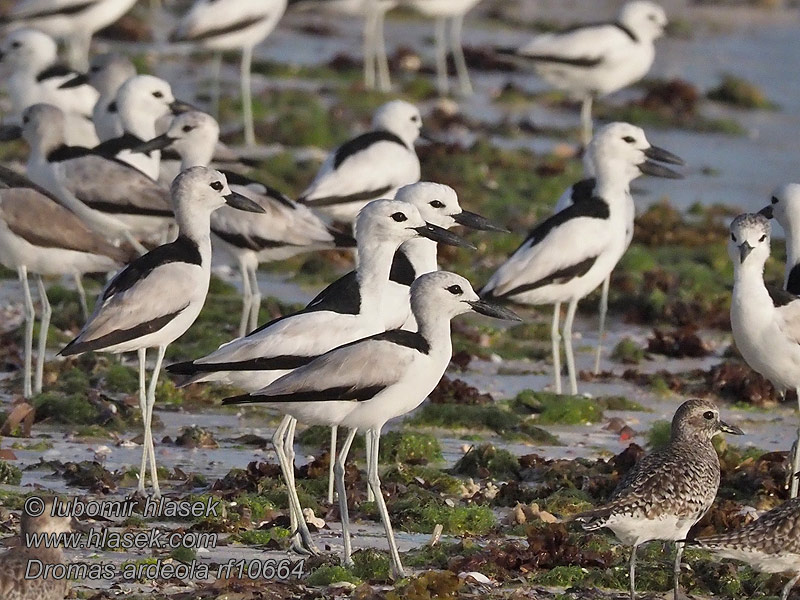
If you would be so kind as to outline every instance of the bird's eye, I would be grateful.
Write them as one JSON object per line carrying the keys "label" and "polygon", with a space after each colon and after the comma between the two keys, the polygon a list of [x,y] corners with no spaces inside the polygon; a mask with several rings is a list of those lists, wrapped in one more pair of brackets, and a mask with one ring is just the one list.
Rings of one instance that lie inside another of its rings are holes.
{"label": "bird's eye", "polygon": [[736,242],[736,239],[735,234],[731,233],[731,240],[734,242]]}
{"label": "bird's eye", "polygon": [[100,71],[100,67],[97,65],[93,65],[95,66],[91,66],[89,70],[90,73],[96,73]]}
{"label": "bird's eye", "polygon": [[706,411],[703,415],[703,417],[707,420],[713,420],[715,417],[715,415],[713,411]]}
{"label": "bird's eye", "polygon": [[776,196],[772,196],[771,201],[772,204],[776,204],[780,201],[779,200]]}
{"label": "bird's eye", "polygon": [[631,144],[635,143],[635,138],[631,136],[626,136],[622,138],[626,143]]}
{"label": "bird's eye", "polygon": [[18,48],[22,46],[21,42],[19,41],[15,41],[11,43],[12,48]]}
{"label": "bird's eye", "polygon": [[452,285],[447,288],[446,287],[447,291],[454,295],[458,296],[463,294],[463,291],[460,285]]}
{"label": "bird's eye", "polygon": [[22,120],[23,124],[28,124],[30,120],[29,117],[25,116]]}
{"label": "bird's eye", "polygon": [[154,97],[160,99],[164,97],[164,94],[160,91],[156,91],[152,93],[153,98]]}
{"label": "bird's eye", "polygon": [[419,117],[416,115],[415,115],[411,117],[411,121],[415,123],[419,121]]}
{"label": "bird's eye", "polygon": [[211,188],[216,191],[221,191],[224,187],[221,181],[213,181],[210,185]]}
{"label": "bird's eye", "polygon": [[193,127],[189,125],[185,125],[182,129],[182,131],[187,133],[193,130]]}
{"label": "bird's eye", "polygon": [[763,242],[767,239],[766,233],[759,238],[759,242]]}
{"label": "bird's eye", "polygon": [[433,200],[428,204],[432,207],[437,209],[442,208],[446,205],[439,200]]}
{"label": "bird's eye", "polygon": [[649,19],[652,21],[656,21],[657,19],[656,15],[651,14],[650,16],[649,14]]}
{"label": "bird's eye", "polygon": [[403,222],[408,220],[407,216],[403,213],[401,212],[397,212],[393,214],[392,213],[391,217],[394,221],[399,222]]}

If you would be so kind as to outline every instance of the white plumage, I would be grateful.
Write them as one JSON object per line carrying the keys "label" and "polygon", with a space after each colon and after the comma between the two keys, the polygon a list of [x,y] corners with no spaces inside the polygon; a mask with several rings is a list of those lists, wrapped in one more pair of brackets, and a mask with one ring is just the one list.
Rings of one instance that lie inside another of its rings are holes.
{"label": "white plumage", "polygon": [[780,225],[784,231],[786,240],[786,249],[787,259],[785,267],[784,289],[795,295],[800,294],[800,184],[790,183],[779,187],[772,193],[771,204],[759,212],[769,218],[774,218]]}
{"label": "white plumage", "polygon": [[97,135],[101,142],[122,136],[125,131],[119,115],[119,111],[116,100],[119,89],[128,79],[137,75],[136,68],[128,58],[119,54],[103,54],[92,59],[88,73],[90,83],[100,94],[92,112],[92,117]]}
{"label": "white plumage", "polygon": [[419,160],[414,149],[414,144],[421,134],[422,119],[418,108],[404,101],[394,100],[380,107],[373,117],[372,130],[352,139],[333,151],[322,165],[315,178],[309,186],[301,195],[299,201],[341,222],[352,223],[360,210],[370,201],[381,198],[392,198],[399,187],[418,181],[421,173]]}

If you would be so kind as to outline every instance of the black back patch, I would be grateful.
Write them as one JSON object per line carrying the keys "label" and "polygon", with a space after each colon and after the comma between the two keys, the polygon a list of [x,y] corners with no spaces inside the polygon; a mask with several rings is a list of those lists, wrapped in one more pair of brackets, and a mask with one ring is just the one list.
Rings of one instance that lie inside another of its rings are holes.
{"label": "black back patch", "polygon": [[549,217],[534,227],[530,232],[526,239],[521,246],[533,246],[542,240],[554,229],[564,224],[573,219],[582,218],[608,219],[610,215],[609,206],[605,200],[593,195],[590,199],[577,202],[567,207],[563,210]]}
{"label": "black back patch", "polygon": [[341,164],[350,157],[365,150],[376,143],[383,142],[390,142],[398,144],[407,149],[406,144],[396,135],[388,131],[382,130],[377,130],[365,133],[345,143],[335,151],[334,162],[334,169],[338,169]]}
{"label": "black back patch", "polygon": [[48,162],[61,162],[78,158],[90,155],[94,153],[93,149],[77,146],[73,146],[61,145],[49,153],[46,157]]}
{"label": "black back patch", "polygon": [[177,36],[170,36],[170,41],[174,42],[179,41],[199,41],[225,35],[246,29],[265,20],[269,16],[254,16],[226,25],[201,31],[196,34],[186,38],[182,38]]}
{"label": "black back patch", "polygon": [[179,235],[174,242],[160,246],[139,257],[129,264],[111,281],[102,294],[102,301],[107,300],[113,296],[128,290],[158,267],[169,263],[178,262],[197,265],[201,265],[202,260],[197,243],[185,236]]}
{"label": "black back patch", "polygon": [[424,336],[418,333],[399,329],[391,330],[372,336],[371,339],[378,341],[386,341],[404,347],[410,348],[426,355],[430,353],[430,344]]}
{"label": "black back patch", "polygon": [[505,293],[499,296],[493,296],[499,299],[508,299],[520,294],[552,284],[562,284],[586,274],[594,264],[598,257],[591,257],[574,265],[560,269],[542,278],[538,281],[516,287]]}
{"label": "black back patch", "polygon": [[[104,141],[93,148],[93,153],[98,154],[107,158],[115,158],[118,153],[124,150],[130,150],[144,143],[144,140],[131,133],[125,132],[121,136]],[[146,152],[147,156],[151,156],[151,152]]]}
{"label": "black back patch", "polygon": [[776,286],[767,285],[766,287],[775,308],[785,306],[799,299],[798,296],[788,291]]}
{"label": "black back patch", "polygon": [[627,35],[633,42],[638,43],[638,38],[633,31],[623,24],[619,22],[614,22],[613,25]]}
{"label": "black back patch", "polygon": [[42,82],[53,78],[64,77],[72,75],[73,77],[59,85],[59,89],[65,89],[77,87],[88,84],[88,78],[83,74],[79,73],[64,65],[58,64],[54,64],[37,74],[36,79],[37,82]]}
{"label": "black back patch", "polygon": [[571,197],[572,203],[584,202],[590,200],[594,197],[594,192],[596,185],[596,178],[588,178],[576,182],[572,187]]}
{"label": "black back patch", "polygon": [[794,266],[790,271],[787,282],[786,287],[786,291],[792,294],[800,296],[800,264]]}
{"label": "black back patch", "polygon": [[416,278],[416,272],[411,262],[405,253],[399,248],[395,253],[392,263],[389,280],[402,285],[409,286],[413,283]]}
{"label": "black back patch", "polygon": [[294,393],[268,396],[264,395],[252,395],[246,394],[222,400],[222,404],[237,404],[250,403],[273,402],[279,403],[286,402],[292,403],[297,402],[319,402],[342,401],[354,401],[358,402],[370,400],[386,388],[382,385],[374,385],[361,388],[349,386],[342,386],[318,390],[306,390]]}

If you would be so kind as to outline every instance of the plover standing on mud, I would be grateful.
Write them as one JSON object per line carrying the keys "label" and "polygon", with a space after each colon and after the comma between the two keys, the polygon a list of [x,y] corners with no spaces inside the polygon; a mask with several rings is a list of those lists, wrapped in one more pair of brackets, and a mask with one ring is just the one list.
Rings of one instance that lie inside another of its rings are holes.
{"label": "plover standing on mud", "polygon": [[632,546],[629,567],[631,600],[635,600],[635,569],[637,548],[642,544],[653,540],[676,541],[677,549],[674,567],[674,599],[679,600],[680,563],[685,539],[689,529],[703,517],[713,503],[720,481],[719,459],[711,441],[719,432],[742,435],[743,431],[720,420],[718,408],[709,400],[693,399],[683,403],[673,416],[670,441],[667,446],[642,458],[620,482],[606,505],[578,515],[575,519],[584,523],[583,528],[590,531],[609,528],[623,544]]}
{"label": "plover standing on mud", "polygon": [[[729,254],[734,265],[734,282],[730,314],[732,332],[736,346],[749,366],[766,378],[779,390],[800,390],[800,337],[800,298],[779,288],[766,285],[763,278],[765,264],[770,254],[771,227],[766,217],[760,214],[743,214],[734,219],[730,227],[731,237],[728,246]],[[793,473],[800,471],[800,444],[796,444],[794,454],[791,460]],[[791,498],[798,495],[798,481],[793,477],[791,485]]]}
{"label": "plover standing on mud", "polygon": [[[72,529],[73,519],[69,517],[50,517],[53,502],[52,498],[41,499],[43,511],[41,516],[33,517],[24,510],[21,519],[20,545],[11,548],[0,556],[0,597],[4,600],[63,600],[69,591],[69,579],[65,577],[58,578],[56,572],[38,577],[27,577],[26,573],[34,574],[38,572],[38,564],[31,561],[41,561],[42,569],[46,566],[65,565],[65,558],[61,547],[45,547],[44,543],[37,545],[28,543],[26,538],[32,535],[69,533]],[[32,502],[31,507],[37,506]]]}
{"label": "plover standing on mud", "polygon": [[746,562],[756,569],[768,573],[790,573],[794,575],[782,590],[781,600],[787,600],[789,593],[800,578],[800,499],[795,498],[765,513],[755,521],[740,529],[722,534],[699,538],[689,543],[709,550],[722,557]]}

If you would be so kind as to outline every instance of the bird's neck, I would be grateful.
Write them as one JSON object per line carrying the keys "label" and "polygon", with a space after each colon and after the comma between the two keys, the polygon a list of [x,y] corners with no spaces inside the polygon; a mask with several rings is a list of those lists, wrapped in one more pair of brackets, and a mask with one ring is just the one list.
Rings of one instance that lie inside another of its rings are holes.
{"label": "bird's neck", "polygon": [[452,346],[450,320],[449,316],[443,316],[439,310],[424,310],[412,305],[412,309],[418,328],[418,333],[423,336],[430,346],[432,354],[442,355],[446,355],[448,363],[452,353]]}
{"label": "bird's neck", "polygon": [[210,212],[203,210],[181,210],[180,207],[176,207],[175,216],[179,231],[179,235],[188,238],[197,244],[204,265],[210,266],[211,249],[210,230]]}
{"label": "bird's neck", "polygon": [[[394,254],[397,249],[396,245],[385,243],[371,243],[365,240],[365,243],[359,243],[359,261],[356,274],[360,290],[362,311],[380,311],[385,289],[388,284]],[[363,249],[369,249],[366,253]]]}
{"label": "bird's neck", "polygon": [[415,276],[419,276],[426,273],[430,273],[438,270],[437,257],[437,242],[426,238],[416,237],[403,243],[400,247],[399,251],[405,255],[414,269]]}
{"label": "bird's neck", "polygon": [[211,162],[213,156],[214,148],[205,147],[201,144],[191,144],[181,150],[181,169],[184,170],[198,166],[207,167]]}
{"label": "bird's neck", "polygon": [[142,111],[136,111],[134,106],[122,105],[118,106],[120,119],[124,130],[128,133],[132,134],[144,141],[146,141],[156,137],[156,119],[149,113]]}
{"label": "bird's neck", "polygon": [[761,310],[765,307],[772,307],[772,302],[765,284],[763,276],[764,268],[764,263],[759,263],[755,261],[745,261],[745,263],[736,265],[734,271],[734,284],[732,302],[736,310],[743,310],[750,306],[759,308],[758,312],[766,314],[767,311]]}

